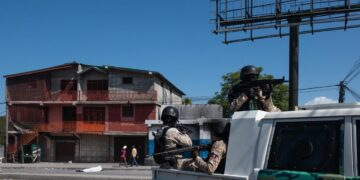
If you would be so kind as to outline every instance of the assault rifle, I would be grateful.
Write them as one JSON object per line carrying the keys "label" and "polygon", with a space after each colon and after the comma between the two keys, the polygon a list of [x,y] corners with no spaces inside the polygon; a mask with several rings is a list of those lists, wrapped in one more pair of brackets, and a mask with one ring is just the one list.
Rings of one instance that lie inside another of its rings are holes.
{"label": "assault rifle", "polygon": [[270,94],[272,91],[272,87],[276,85],[281,84],[285,82],[289,82],[287,80],[286,81],[284,76],[282,79],[270,79],[258,80],[246,82],[241,82],[237,84],[232,87],[232,93],[243,92],[245,92],[245,94],[252,96],[257,89],[255,88],[259,88],[263,90],[265,94]]}
{"label": "assault rifle", "polygon": [[204,145],[192,146],[190,147],[182,148],[171,150],[166,151],[158,153],[156,153],[152,156],[157,156],[168,157],[170,156],[182,154],[182,153],[187,152],[197,151],[206,150],[210,150],[212,145],[213,144],[208,144]]}

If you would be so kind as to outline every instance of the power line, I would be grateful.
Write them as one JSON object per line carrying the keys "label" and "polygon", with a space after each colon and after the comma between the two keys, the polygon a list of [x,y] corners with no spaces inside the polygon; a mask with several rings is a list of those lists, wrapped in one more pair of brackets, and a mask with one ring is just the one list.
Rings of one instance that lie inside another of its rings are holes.
{"label": "power line", "polygon": [[[350,70],[348,74],[347,74],[343,80],[345,82],[347,79],[348,78],[360,67],[360,58],[356,60],[353,66]],[[354,77],[354,75],[352,79],[351,77],[351,80],[348,81],[351,81]],[[356,74],[355,78],[357,76]]]}
{"label": "power line", "polygon": [[329,91],[338,90],[338,88],[333,87],[335,88],[323,89],[316,89],[307,91],[299,92],[300,93],[309,93],[316,92],[325,91]]}
{"label": "power line", "polygon": [[319,86],[315,87],[303,88],[297,90],[299,91],[303,91],[316,89],[320,89],[332,87],[339,86],[337,85],[329,85],[325,86]]}
{"label": "power line", "polygon": [[360,97],[358,93],[357,93],[348,87],[346,85],[345,88],[346,89],[351,93],[349,94],[353,94],[352,95],[356,100],[360,101]]}

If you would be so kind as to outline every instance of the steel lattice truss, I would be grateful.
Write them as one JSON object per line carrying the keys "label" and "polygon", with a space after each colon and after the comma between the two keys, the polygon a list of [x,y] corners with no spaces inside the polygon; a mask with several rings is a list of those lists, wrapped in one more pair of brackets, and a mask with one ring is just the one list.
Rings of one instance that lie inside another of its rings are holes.
{"label": "steel lattice truss", "polygon": [[215,4],[215,18],[211,20],[217,25],[213,33],[220,34],[224,34],[225,38],[224,43],[229,43],[284,36],[288,36],[289,32],[288,28],[283,28],[296,24],[300,25],[300,34],[314,33],[319,32],[337,30],[343,30],[360,27],[360,0],[211,0],[212,4]]}

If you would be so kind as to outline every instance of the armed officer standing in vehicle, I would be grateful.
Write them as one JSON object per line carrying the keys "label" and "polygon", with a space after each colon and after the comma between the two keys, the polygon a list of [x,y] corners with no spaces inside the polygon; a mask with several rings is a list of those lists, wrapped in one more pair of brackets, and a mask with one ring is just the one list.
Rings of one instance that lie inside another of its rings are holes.
{"label": "armed officer standing in vehicle", "polygon": [[237,111],[256,110],[261,110],[271,112],[277,112],[282,111],[274,105],[271,96],[272,88],[272,84],[265,84],[261,87],[238,88],[244,84],[253,82],[258,81],[259,74],[259,70],[257,67],[250,65],[241,68],[240,78],[241,82],[233,86],[230,91],[228,95],[228,99],[230,104],[230,110],[233,112]]}
{"label": "armed officer standing in vehicle", "polygon": [[[157,153],[176,149],[177,148],[192,147],[192,141],[188,134],[182,130],[181,131],[177,128],[177,124],[179,116],[178,110],[175,107],[169,106],[163,110],[161,117],[164,126],[160,129],[154,134],[155,138],[155,153]],[[161,168],[177,168],[182,166],[182,159],[181,161],[182,155],[177,155],[175,156],[167,157],[157,156],[159,157],[154,156],[154,160],[159,164]]]}

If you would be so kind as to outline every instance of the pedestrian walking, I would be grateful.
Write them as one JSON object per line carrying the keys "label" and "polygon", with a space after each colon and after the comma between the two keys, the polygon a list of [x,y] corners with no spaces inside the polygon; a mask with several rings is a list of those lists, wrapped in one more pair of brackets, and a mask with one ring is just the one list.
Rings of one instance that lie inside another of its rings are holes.
{"label": "pedestrian walking", "polygon": [[127,147],[125,144],[121,150],[120,161],[119,166],[120,168],[122,161],[125,165],[126,168],[127,166],[126,155],[126,151]]}
{"label": "pedestrian walking", "polygon": [[137,150],[133,144],[132,147],[131,154],[131,158],[132,162],[131,160],[131,166],[135,165],[138,166],[138,163],[136,159],[138,158]]}

